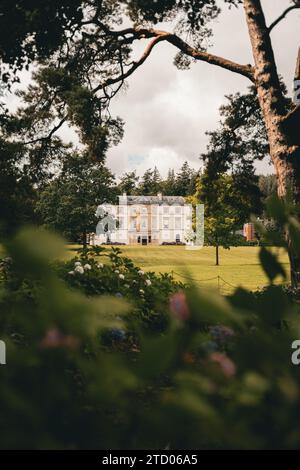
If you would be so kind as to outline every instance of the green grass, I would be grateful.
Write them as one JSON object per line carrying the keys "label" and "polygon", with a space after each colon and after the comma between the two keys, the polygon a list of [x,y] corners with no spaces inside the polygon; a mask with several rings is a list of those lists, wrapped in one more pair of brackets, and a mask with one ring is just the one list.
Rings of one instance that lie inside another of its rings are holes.
{"label": "green grass", "polygon": [[[191,277],[198,285],[218,287],[221,292],[226,293],[232,291],[233,287],[242,286],[251,290],[260,289],[268,283],[267,278],[260,264],[258,256],[259,251],[259,247],[234,247],[229,250],[220,249],[220,266],[215,266],[215,249],[212,247],[205,247],[199,250],[188,250],[184,247],[162,246],[155,247],[151,246],[135,247],[137,246],[121,246],[122,253],[131,258],[135,264],[146,270],[158,273],[173,273],[175,278],[182,281],[188,282]],[[287,254],[281,249],[272,249],[279,254],[279,258],[287,273],[289,272],[288,258]],[[75,245],[67,247],[66,258],[72,257],[77,253],[73,250],[77,247]],[[278,279],[277,282],[282,282],[282,279]]]}

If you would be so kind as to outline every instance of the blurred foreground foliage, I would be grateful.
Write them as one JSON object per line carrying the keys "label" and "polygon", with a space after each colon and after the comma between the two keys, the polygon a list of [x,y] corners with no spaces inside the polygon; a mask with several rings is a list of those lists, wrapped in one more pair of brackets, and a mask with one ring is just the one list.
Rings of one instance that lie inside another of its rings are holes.
{"label": "blurred foreground foliage", "polygon": [[[298,448],[300,444],[300,368],[291,363],[292,342],[300,337],[299,307],[296,292],[273,284],[274,279],[285,274],[274,253],[262,248],[261,261],[271,284],[260,292],[252,293],[240,288],[228,298],[218,296],[216,292],[178,285],[169,279],[142,272],[116,250],[108,254],[108,261],[100,263],[108,253],[100,249],[84,250],[74,259],[63,264],[55,262],[63,243],[44,232],[24,230],[5,246],[6,253],[1,266],[0,303],[0,336],[7,344],[7,364],[0,367],[0,404],[1,448],[122,449],[155,449]],[[273,217],[287,226],[296,224],[288,208],[272,202]],[[159,324],[146,321],[146,315],[152,316],[156,307],[168,320]],[[295,251],[300,243],[299,230],[297,226],[292,234]]]}

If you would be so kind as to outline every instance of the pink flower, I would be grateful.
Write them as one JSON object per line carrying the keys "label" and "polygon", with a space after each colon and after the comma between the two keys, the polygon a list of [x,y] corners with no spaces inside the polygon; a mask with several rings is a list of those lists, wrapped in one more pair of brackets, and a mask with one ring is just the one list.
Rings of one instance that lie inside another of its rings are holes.
{"label": "pink flower", "polygon": [[214,362],[218,363],[224,375],[228,378],[229,378],[235,375],[236,371],[236,367],[233,361],[225,354],[219,352],[215,352],[211,354],[210,353],[209,359]]}
{"label": "pink flower", "polygon": [[190,313],[185,294],[182,290],[172,295],[169,300],[169,306],[171,311],[175,317],[183,321],[187,320],[190,316]]}
{"label": "pink flower", "polygon": [[44,349],[55,348],[66,347],[71,349],[75,349],[78,347],[79,343],[79,339],[74,336],[70,335],[65,335],[60,331],[56,328],[52,328],[52,329],[47,330],[46,334],[40,343],[40,346]]}

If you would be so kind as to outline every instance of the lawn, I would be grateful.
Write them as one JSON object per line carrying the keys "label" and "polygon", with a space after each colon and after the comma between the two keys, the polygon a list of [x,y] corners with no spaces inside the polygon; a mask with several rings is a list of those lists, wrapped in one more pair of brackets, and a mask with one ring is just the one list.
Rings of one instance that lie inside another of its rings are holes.
{"label": "lawn", "polygon": [[[121,248],[124,255],[129,257],[139,266],[145,270],[153,271],[157,273],[172,273],[176,279],[188,282],[192,280],[199,285],[204,286],[213,286],[219,288],[220,292],[227,293],[231,291],[234,287],[242,286],[251,290],[261,288],[267,284],[267,278],[264,273],[259,262],[258,255],[259,251],[259,247],[234,247],[229,250],[220,249],[220,266],[215,266],[215,251],[213,247],[205,247],[199,250],[188,250],[184,247],[178,246],[156,246],[158,247],[148,246],[139,247],[133,246],[122,246]],[[289,269],[288,262],[288,258],[285,252],[274,248],[274,251],[279,253],[279,258],[287,273]],[[68,246],[66,255],[66,259],[75,254],[74,250],[75,246]],[[283,282],[279,278],[277,282]]]}

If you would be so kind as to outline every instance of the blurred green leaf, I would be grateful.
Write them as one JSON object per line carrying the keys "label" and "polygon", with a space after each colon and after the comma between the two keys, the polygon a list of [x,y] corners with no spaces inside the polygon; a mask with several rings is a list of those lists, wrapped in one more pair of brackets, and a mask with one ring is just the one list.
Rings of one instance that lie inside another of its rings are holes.
{"label": "blurred green leaf", "polygon": [[275,254],[274,254],[269,250],[264,247],[261,247],[259,255],[259,258],[261,262],[263,268],[268,277],[271,282],[272,283],[275,278],[279,275],[281,275],[284,279],[286,278],[286,274],[284,269],[280,263],[279,263],[277,258]]}

